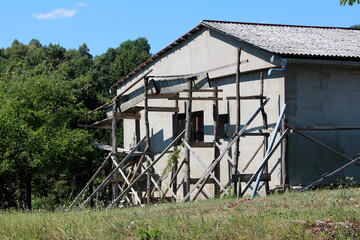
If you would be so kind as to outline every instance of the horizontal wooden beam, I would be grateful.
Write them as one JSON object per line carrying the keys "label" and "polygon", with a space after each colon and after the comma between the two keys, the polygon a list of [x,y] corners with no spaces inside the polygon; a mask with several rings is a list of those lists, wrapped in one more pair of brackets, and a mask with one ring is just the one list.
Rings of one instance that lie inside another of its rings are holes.
{"label": "horizontal wooden beam", "polygon": [[241,135],[242,136],[268,136],[271,134],[268,132],[253,132],[249,133],[251,132],[247,133],[246,132]]}
{"label": "horizontal wooden beam", "polygon": [[179,95],[179,93],[162,93],[158,94],[150,94],[147,96],[149,100],[150,99],[163,99],[166,98],[164,99],[168,98],[166,99],[173,98],[177,98]]}
{"label": "horizontal wooden beam", "polygon": [[115,119],[119,120],[120,119],[134,119],[139,120],[141,119],[141,115],[140,113],[120,112],[115,112],[114,115]]}
{"label": "horizontal wooden beam", "polygon": [[111,129],[111,126],[104,125],[104,126],[88,125],[79,124],[78,127],[88,129],[90,128],[95,129]]}
{"label": "horizontal wooden beam", "polygon": [[[199,178],[191,178],[190,180],[190,184],[195,184],[201,179]],[[206,184],[215,184],[216,183],[213,178],[209,178],[208,180],[207,178]]]}
{"label": "horizontal wooden beam", "polygon": [[189,91],[194,92],[223,92],[223,90],[221,89],[201,89],[195,90],[185,89],[182,91],[187,92],[191,92]]}
{"label": "horizontal wooden beam", "polygon": [[[265,96],[257,95],[254,95],[250,96],[240,96],[240,99],[243,100],[251,100],[262,99],[266,99],[266,97]],[[229,96],[225,98],[228,100],[236,100],[236,96]]]}
{"label": "horizontal wooden beam", "polygon": [[179,108],[177,107],[148,107],[148,111],[155,112],[179,112]]}
{"label": "horizontal wooden beam", "polygon": [[[189,142],[189,145],[194,148],[210,148],[214,147],[214,142]],[[221,143],[220,144],[221,146]]]}
{"label": "horizontal wooden beam", "polygon": [[206,97],[194,97],[190,98],[186,97],[177,97],[179,98],[174,98],[169,100],[190,100],[194,101],[198,100],[203,101],[220,101],[224,99],[222,98]]}
{"label": "horizontal wooden beam", "polygon": [[[137,151],[133,153],[132,152],[131,156],[141,156],[143,155],[154,156],[161,153],[162,152],[137,152]],[[128,155],[128,152],[123,151],[121,152],[113,153],[110,155],[120,156],[124,156]],[[174,151],[168,151],[165,153],[171,153]]]}
{"label": "horizontal wooden beam", "polygon": [[[235,182],[239,182],[239,178],[240,180],[240,182],[248,182],[251,178],[254,175],[252,174],[233,174],[232,177],[232,181]],[[271,181],[271,174],[269,173],[263,173],[261,176],[260,181]],[[255,179],[252,180],[255,181]]]}

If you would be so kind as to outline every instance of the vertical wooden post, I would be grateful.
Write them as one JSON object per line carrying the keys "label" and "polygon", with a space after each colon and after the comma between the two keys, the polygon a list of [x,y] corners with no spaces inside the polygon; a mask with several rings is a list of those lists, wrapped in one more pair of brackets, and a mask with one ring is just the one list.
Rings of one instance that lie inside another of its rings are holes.
{"label": "vertical wooden post", "polygon": [[[116,134],[117,130],[117,121],[115,117],[116,110],[117,106],[117,101],[115,101],[113,105],[113,109],[112,110],[113,114],[112,123],[112,130],[111,134],[112,140],[112,157],[116,162],[117,160],[117,155],[116,157],[117,151],[117,138]],[[113,201],[117,198],[118,192],[117,183],[115,180],[112,185],[112,201]],[[118,178],[118,174],[117,172],[113,175],[113,179],[117,179]]]}
{"label": "vertical wooden post", "polygon": [[[283,190],[284,192],[288,190],[289,190],[289,185],[288,166],[288,135],[283,139],[282,146],[282,180]],[[285,132],[287,129],[287,125],[286,127],[287,121],[288,120],[284,119],[282,121],[282,132]]]}
{"label": "vertical wooden post", "polygon": [[[189,88],[188,96],[189,100],[187,100],[186,105],[186,110],[185,108],[186,114],[185,137],[184,137],[186,142],[189,143],[191,134],[191,122],[192,102],[192,80],[188,79],[188,90]],[[184,174],[184,195],[185,197],[188,193],[190,189],[190,150],[187,148],[185,148],[185,153]]]}
{"label": "vertical wooden post", "polygon": [[[268,130],[268,124],[267,115],[264,108],[262,108],[261,111],[263,122],[263,128],[266,130]],[[264,77],[263,72],[260,73],[261,87],[260,96],[264,97]],[[268,135],[264,136],[264,149],[263,156],[264,154],[264,157],[268,147],[269,136]],[[268,181],[266,181],[265,184],[265,190],[266,194],[269,194],[270,190]],[[268,173],[268,163],[267,161],[264,167],[264,173]],[[262,105],[264,101],[264,99],[260,99],[260,105]]]}
{"label": "vertical wooden post", "polygon": [[[215,100],[213,102],[213,113],[214,137],[214,141],[219,144],[220,139],[219,132],[220,123],[219,122],[219,115],[218,110],[219,112],[218,96],[218,89],[216,86],[214,91],[213,96]],[[214,175],[220,182],[220,164],[218,164],[214,169]],[[220,196],[220,186],[219,186],[216,184],[215,183],[214,190],[214,194],[215,198],[221,197]],[[216,159],[219,157],[220,153],[220,149],[214,143],[214,159]]]}
{"label": "vertical wooden post", "polygon": [[[174,163],[172,164],[174,164],[172,169],[171,178],[172,179],[173,179],[172,189],[175,195],[177,195],[177,174],[176,174],[178,170],[178,162]],[[179,132],[178,121],[178,112],[175,112],[174,115],[173,124],[175,125],[174,127],[175,129],[174,134],[174,138],[179,135],[180,131]],[[175,101],[175,107],[178,108],[179,106],[179,102],[177,98]],[[175,197],[174,200],[175,201],[176,201]],[[170,185],[169,187],[171,187]]]}
{"label": "vertical wooden post", "polygon": [[[237,48],[237,59],[236,80],[236,116],[235,133],[238,133],[240,129],[240,124],[241,118],[240,113],[241,115],[240,88],[240,66],[241,48]],[[233,166],[234,165],[232,172],[233,175],[237,173],[238,168],[239,152],[239,145],[240,139],[239,137],[234,146]],[[233,194],[237,196],[237,189],[238,185],[236,181],[234,182],[233,183]]]}
{"label": "vertical wooden post", "polygon": [[[146,133],[145,144],[146,142],[145,152],[150,152],[150,131],[148,113],[148,79],[146,76],[144,79],[145,96],[144,105],[144,116]],[[149,204],[151,200],[151,174],[149,170],[147,173],[146,196],[147,196],[147,203]],[[146,168],[150,163],[147,160]]]}
{"label": "vertical wooden post", "polygon": [[[141,139],[140,140],[141,135],[140,126],[140,121],[141,120],[137,119],[135,121],[135,131],[136,141],[134,142],[138,143]],[[133,171],[133,175],[130,181],[130,182],[133,181],[133,180],[141,168],[139,168],[135,167]],[[139,197],[141,198],[142,194],[139,184],[140,183],[136,183],[135,186],[135,190],[136,188]],[[141,157],[135,157],[136,161],[134,162],[138,162],[139,166],[141,163]],[[136,202],[135,200],[134,202]]]}

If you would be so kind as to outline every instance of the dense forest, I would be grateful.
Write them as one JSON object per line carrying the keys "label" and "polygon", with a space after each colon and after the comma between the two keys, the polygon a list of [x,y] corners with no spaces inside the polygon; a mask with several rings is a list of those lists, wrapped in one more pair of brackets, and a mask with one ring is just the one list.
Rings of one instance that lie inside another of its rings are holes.
{"label": "dense forest", "polygon": [[91,146],[92,142],[108,143],[110,136],[106,130],[89,130],[79,128],[81,124],[91,123],[104,117],[101,112],[89,115],[84,113],[104,103],[111,97],[108,91],[109,87],[145,60],[150,56],[150,47],[146,38],[140,38],[121,43],[118,48],[110,48],[103,54],[94,58],[85,43],[78,48],[68,50],[58,44],[43,45],[36,39],[31,40],[28,45],[14,40],[11,46],[0,50],[0,208],[31,209],[49,209],[60,208],[67,205],[81,189],[99,164],[103,161],[104,153]]}

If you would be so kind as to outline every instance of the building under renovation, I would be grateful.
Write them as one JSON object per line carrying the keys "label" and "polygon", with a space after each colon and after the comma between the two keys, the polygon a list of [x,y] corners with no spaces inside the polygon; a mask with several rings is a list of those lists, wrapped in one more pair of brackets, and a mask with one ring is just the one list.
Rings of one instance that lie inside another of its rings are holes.
{"label": "building under renovation", "polygon": [[[318,184],[341,183],[349,179],[360,182],[359,154],[360,150],[360,54],[360,30],[343,28],[278,25],[215,21],[202,21],[200,24],[153,56],[113,86],[117,93],[112,101],[99,108],[108,109],[106,118],[88,127],[108,128],[113,133],[113,146],[96,145],[110,153],[93,178],[108,161],[113,167],[113,171],[79,207],[83,206],[107,185],[112,185],[113,202],[109,206],[119,204],[140,205],[161,200],[185,201],[200,198],[209,198],[234,193],[239,196],[269,193],[272,189],[285,189],[296,185],[306,189]],[[124,149],[117,146],[116,132],[119,120],[123,120],[124,132]]]}

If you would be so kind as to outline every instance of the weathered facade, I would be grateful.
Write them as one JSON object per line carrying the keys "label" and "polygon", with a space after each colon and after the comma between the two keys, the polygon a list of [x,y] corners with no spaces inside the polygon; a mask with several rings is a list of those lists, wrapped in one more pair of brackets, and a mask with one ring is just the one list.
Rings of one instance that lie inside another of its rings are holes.
{"label": "weathered facade", "polygon": [[[169,145],[183,128],[191,134],[187,142],[191,147],[189,152],[185,146],[179,157],[179,164],[186,154],[190,155],[189,164],[176,175],[173,190],[182,199],[194,185],[201,183],[201,179],[213,160],[220,155],[214,143],[215,139],[220,145],[220,153],[231,143],[236,134],[237,116],[241,117],[239,129],[247,129],[240,133],[239,147],[238,170],[234,169],[234,144],[219,160],[219,166],[216,178],[223,184],[218,191],[223,192],[225,188],[236,187],[232,180],[234,174],[242,174],[240,178],[246,178],[245,174],[257,174],[273,135],[277,133],[274,129],[277,122],[282,124],[281,132],[286,131],[287,135],[266,164],[265,173],[271,174],[270,188],[292,185],[307,185],[320,178],[324,173],[328,173],[353,160],[360,151],[359,142],[360,138],[359,109],[358,105],[360,85],[360,31],[353,29],[278,25],[212,21],[203,22],[151,58],[112,87],[116,89],[117,114],[132,114],[136,112],[137,120],[124,118],[124,149],[132,149],[148,131],[149,153],[153,159]],[[327,180],[335,183],[348,177],[360,182],[360,168],[354,163]],[[248,121],[266,100],[269,99],[264,108],[248,126]],[[161,170],[167,165],[167,157],[163,157],[156,165]],[[210,181],[205,187],[209,193],[219,185]],[[282,121],[278,118],[286,103],[286,111]],[[186,118],[189,105],[191,105],[191,120]],[[239,79],[240,91],[237,95],[236,83]],[[316,139],[322,143],[311,142],[308,137]],[[190,179],[191,186],[186,187],[186,178]],[[190,121],[192,126],[186,126],[186,120]],[[109,119],[116,115],[109,113]],[[251,184],[244,181],[243,186]],[[183,189],[176,192],[174,188]],[[145,142],[141,148],[145,150]],[[196,158],[201,158],[202,163]]]}

